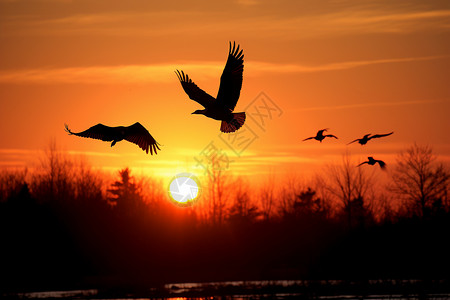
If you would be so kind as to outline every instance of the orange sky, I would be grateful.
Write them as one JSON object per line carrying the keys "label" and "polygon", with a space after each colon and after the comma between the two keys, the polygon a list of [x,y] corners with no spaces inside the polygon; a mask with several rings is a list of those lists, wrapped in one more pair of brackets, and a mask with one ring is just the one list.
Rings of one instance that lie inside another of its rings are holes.
{"label": "orange sky", "polygon": [[[128,166],[136,172],[171,177],[180,172],[203,173],[194,158],[201,159],[204,150],[212,145],[232,161],[228,169],[239,175],[307,173],[333,162],[339,162],[347,149],[358,162],[370,155],[394,164],[397,152],[415,143],[431,145],[436,153],[446,160],[450,159],[450,113],[450,1],[370,1],[350,0],[270,1],[248,0],[215,2],[211,1],[182,1],[36,0],[30,1],[0,0],[0,167],[31,166],[37,154],[54,138],[62,149],[73,155],[85,155],[94,167],[115,170]],[[218,89],[220,76],[226,61],[229,41],[236,41],[244,50],[244,82],[236,112],[248,108],[243,142],[232,151],[219,131],[219,122],[191,113],[201,106],[187,98],[174,72],[175,68],[184,70],[198,86],[215,96]],[[76,133],[100,122],[109,126],[130,125],[137,121],[144,125],[162,146],[157,156],[147,155],[133,144],[121,142],[111,149],[109,143],[69,136],[64,131],[64,122]],[[367,133],[384,133],[394,131],[394,135],[374,141],[363,147],[348,142]],[[328,128],[340,139],[300,142],[321,128]],[[251,113],[258,107],[260,113],[268,112],[261,105],[262,94],[273,109],[271,116],[261,119]]]}

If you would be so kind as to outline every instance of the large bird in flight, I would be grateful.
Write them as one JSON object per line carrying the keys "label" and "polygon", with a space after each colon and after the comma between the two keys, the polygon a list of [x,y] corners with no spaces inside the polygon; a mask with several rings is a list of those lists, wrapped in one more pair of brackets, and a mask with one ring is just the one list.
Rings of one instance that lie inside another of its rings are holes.
{"label": "large bird in flight", "polygon": [[376,165],[374,164],[378,163],[382,170],[383,169],[384,169],[386,164],[385,163],[385,162],[381,160],[377,160],[372,157],[368,157],[368,161],[365,161],[359,164],[358,167],[362,165],[367,163],[369,165]]}
{"label": "large bird in flight", "polygon": [[235,42],[230,42],[228,58],[221,77],[218,93],[216,99],[198,87],[187,74],[182,71],[176,70],[177,77],[180,81],[183,88],[189,98],[201,104],[204,108],[203,110],[196,110],[191,114],[202,114],[210,118],[221,121],[220,131],[226,133],[237,131],[244,123],[246,117],[245,112],[232,113],[235,107],[239,98],[243,79],[243,50],[239,50],[239,44],[236,48]]}
{"label": "large bird in flight", "polygon": [[65,124],[65,130],[71,135],[75,135],[81,137],[92,138],[110,142],[112,140],[111,147],[115,145],[118,141],[126,140],[137,145],[148,154],[149,150],[151,155],[153,155],[153,153],[157,154],[157,149],[160,150],[159,145],[156,141],[151,135],[146,128],[142,126],[138,121],[135,124],[128,126],[109,127],[100,123],[84,131],[77,133],[73,132],[69,129],[67,124]]}
{"label": "large bird in flight", "polygon": [[383,137],[388,136],[394,133],[395,132],[389,132],[391,133],[383,134],[377,134],[373,135],[369,134],[364,135],[362,138],[353,140],[353,141],[347,144],[348,145],[357,141],[362,145],[364,145],[370,140],[374,138],[379,138]]}
{"label": "large bird in flight", "polygon": [[323,133],[329,129],[330,128],[326,128],[326,129],[319,130],[316,135],[317,136],[309,137],[303,140],[304,141],[312,139],[318,140],[320,142],[327,137],[332,137],[336,139],[338,139],[335,135],[329,134],[324,135]]}

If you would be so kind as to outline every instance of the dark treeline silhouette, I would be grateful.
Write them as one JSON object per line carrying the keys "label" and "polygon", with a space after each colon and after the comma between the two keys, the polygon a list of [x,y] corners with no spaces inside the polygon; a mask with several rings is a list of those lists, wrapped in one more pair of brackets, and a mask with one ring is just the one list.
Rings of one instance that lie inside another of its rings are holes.
{"label": "dark treeline silhouette", "polygon": [[[130,169],[120,170],[113,181],[108,181],[99,173],[92,170],[86,162],[71,160],[52,147],[41,161],[40,167],[33,171],[1,171],[0,176],[0,249],[2,290],[24,290],[124,286],[147,287],[168,282],[279,279],[416,279],[421,278],[448,279],[450,264],[447,243],[450,226],[450,214],[447,194],[449,175],[444,166],[434,161],[430,148],[415,145],[399,156],[398,169],[394,170],[391,185],[385,188],[377,186],[374,174],[377,170],[359,168],[345,155],[342,165],[331,167],[308,185],[286,179],[281,187],[270,180],[257,192],[252,192],[245,180],[232,178],[223,170],[213,168],[198,205],[188,208],[178,207],[168,200],[166,190],[154,179],[135,177]],[[400,205],[389,205],[398,198]],[[422,179],[422,183],[414,181],[416,177]],[[415,168],[419,161],[422,169]]]}

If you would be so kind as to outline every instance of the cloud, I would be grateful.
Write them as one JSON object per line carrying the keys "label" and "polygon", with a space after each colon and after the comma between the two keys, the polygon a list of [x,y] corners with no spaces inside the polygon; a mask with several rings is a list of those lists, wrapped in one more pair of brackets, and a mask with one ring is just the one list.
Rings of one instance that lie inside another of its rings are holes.
{"label": "cloud", "polygon": [[113,83],[129,83],[166,82],[176,80],[176,76],[173,72],[182,65],[184,70],[195,70],[202,74],[207,74],[213,72],[217,75],[223,67],[223,63],[204,63],[200,64],[172,64],[140,65],[111,66],[77,67],[67,68],[18,70],[8,71],[0,71],[0,82],[18,83],[22,82],[39,83],[81,83],[90,84]]}
{"label": "cloud", "polygon": [[[255,0],[236,0],[234,5],[206,5],[201,7],[182,4],[176,5],[152,5],[152,10],[140,9],[134,4],[124,5],[120,8],[112,9],[107,1],[99,5],[109,6],[101,12],[94,8],[85,10],[79,8],[74,12],[46,9],[45,13],[21,14],[19,9],[13,14],[5,14],[2,18],[2,36],[12,35],[63,36],[83,34],[93,36],[103,35],[137,37],[197,36],[199,31],[204,36],[219,36],[224,34],[228,36],[230,32],[238,32],[242,35],[251,36],[264,34],[265,38],[275,37],[289,39],[299,39],[323,36],[337,36],[372,33],[405,33],[428,30],[448,30],[450,25],[450,10],[446,9],[399,5],[388,3],[363,5],[358,1],[350,1],[337,7],[317,0],[314,10],[300,9],[302,4],[288,4],[281,8],[278,3],[259,2]],[[253,11],[250,15],[245,8],[241,12],[238,8],[250,7]],[[229,13],[233,13],[233,20],[230,22]],[[143,3],[144,7],[149,4]]]}
{"label": "cloud", "polygon": [[296,110],[301,111],[307,111],[328,110],[332,110],[349,109],[353,108],[372,107],[398,106],[411,105],[423,104],[438,103],[442,103],[448,100],[436,99],[427,99],[425,100],[414,100],[408,101],[386,102],[382,102],[360,103],[343,105],[327,106],[321,106],[302,108]]}
{"label": "cloud", "polygon": [[237,0],[236,3],[243,6],[253,6],[258,4],[258,1],[256,0]]}
{"label": "cloud", "polygon": [[84,151],[78,151],[70,150],[66,152],[70,155],[75,155],[75,156],[79,155],[86,156],[105,157],[119,157],[124,154],[113,153],[107,152],[102,152]]}
{"label": "cloud", "polygon": [[[217,78],[221,73],[223,69],[223,61],[218,62],[171,63],[165,64],[143,65],[103,66],[60,68],[48,69],[50,68],[17,70],[8,70],[0,71],[0,83],[33,83],[37,84],[62,83],[107,84],[148,83],[152,82],[156,83],[172,82],[177,78],[173,72],[177,69],[182,69],[189,74],[195,73],[195,80],[201,80],[207,78]],[[434,60],[450,57],[448,56],[429,56],[425,57],[416,57],[372,60],[342,62],[336,63],[317,65],[285,64],[281,64],[253,61],[246,62],[245,66],[248,71],[247,76],[258,76],[258,74],[263,74],[267,77],[267,72],[282,73],[307,73],[344,70],[378,64],[401,63]]]}
{"label": "cloud", "polygon": [[372,60],[356,61],[352,61],[335,63],[310,66],[294,64],[277,64],[257,62],[251,63],[248,68],[255,68],[255,71],[261,72],[262,71],[267,71],[285,73],[307,73],[316,72],[331,71],[351,69],[353,68],[379,64],[399,63],[410,62],[425,61],[446,58],[450,57],[450,56],[428,56],[424,57],[410,57],[404,58],[382,59]]}
{"label": "cloud", "polygon": [[342,10],[335,13],[327,13],[310,16],[303,16],[289,20],[285,20],[285,25],[280,22],[288,31],[288,27],[293,26],[305,29],[298,32],[302,37],[307,37],[329,35],[337,36],[374,33],[407,33],[430,30],[447,30],[450,23],[450,10],[407,11],[402,11],[388,10],[381,8],[363,9],[351,8]]}

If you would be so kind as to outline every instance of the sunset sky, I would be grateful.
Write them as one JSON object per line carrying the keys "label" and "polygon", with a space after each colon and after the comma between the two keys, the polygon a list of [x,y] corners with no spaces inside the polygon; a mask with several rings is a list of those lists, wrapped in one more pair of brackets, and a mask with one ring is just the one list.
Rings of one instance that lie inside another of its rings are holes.
{"label": "sunset sky", "polygon": [[[32,167],[37,157],[53,138],[68,155],[85,156],[94,167],[114,171],[129,166],[134,172],[170,178],[181,172],[202,173],[201,162],[213,149],[229,160],[229,170],[238,175],[256,175],[273,174],[280,176],[293,173],[310,173],[326,164],[340,161],[347,150],[358,163],[371,156],[393,165],[397,153],[414,143],[430,145],[442,160],[450,161],[450,1],[369,1],[353,0],[263,1],[257,0],[217,1],[73,0],[0,0],[0,167]],[[236,41],[244,51],[244,81],[236,111],[247,111],[246,125],[234,136],[220,135],[220,122],[190,113],[202,107],[185,94],[174,72],[177,68],[187,73],[199,87],[216,97],[220,77],[227,58],[229,41]],[[99,123],[111,126],[130,125],[139,121],[162,146],[158,155],[150,156],[131,143],[121,141],[111,149],[110,143],[70,136],[64,130],[64,122],[76,133]],[[371,141],[365,146],[347,143],[368,133],[385,133],[395,131],[392,136]],[[321,143],[314,140],[302,141],[325,127],[340,139],[326,139]]]}

